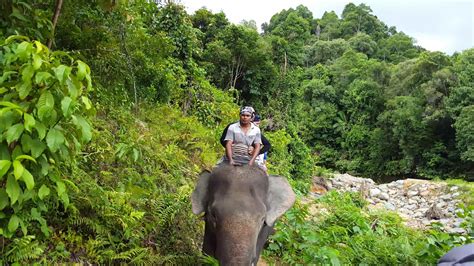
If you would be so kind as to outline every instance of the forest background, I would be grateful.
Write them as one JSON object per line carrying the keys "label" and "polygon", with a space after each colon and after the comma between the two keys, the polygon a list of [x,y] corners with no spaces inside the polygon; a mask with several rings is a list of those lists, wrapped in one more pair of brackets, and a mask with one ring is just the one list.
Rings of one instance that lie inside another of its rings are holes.
{"label": "forest background", "polygon": [[[410,177],[430,179],[460,178],[471,182],[474,178],[474,48],[449,56],[441,52],[430,52],[414,44],[413,38],[380,21],[367,5],[348,4],[340,15],[326,11],[321,18],[315,18],[305,6],[283,10],[262,26],[261,35],[253,21],[231,24],[224,14],[201,9],[191,15],[186,13],[184,7],[171,1],[87,1],[7,0],[0,3],[0,92],[2,96],[0,114],[0,230],[2,262],[67,262],[108,263],[113,262],[192,263],[198,260],[202,223],[190,213],[189,195],[198,172],[213,166],[223,151],[217,140],[226,124],[237,120],[239,105],[252,105],[264,119],[263,130],[274,146],[269,158],[269,172],[289,177],[299,195],[306,194],[312,176],[330,169],[385,181]],[[321,240],[312,244],[321,248],[306,256],[317,261],[298,261],[298,249],[310,240],[295,232],[293,236],[276,235],[268,254],[289,263],[344,262],[355,263],[370,255],[376,265],[384,255],[392,263],[432,262],[455,243],[472,241],[472,237],[450,235],[434,230],[427,237],[403,228],[398,218],[385,215],[388,226],[380,232],[366,224],[377,217],[356,216],[364,205],[354,196],[339,195],[332,199],[352,208],[341,212],[353,214],[348,223],[340,226],[346,230],[343,239]],[[401,245],[377,251],[377,244],[360,249],[345,243],[361,232],[365,234],[361,241],[368,245],[376,239]],[[286,218],[295,229],[303,225],[308,211],[300,206]],[[336,248],[341,242],[347,244],[346,248]],[[354,219],[361,223],[354,229]]]}

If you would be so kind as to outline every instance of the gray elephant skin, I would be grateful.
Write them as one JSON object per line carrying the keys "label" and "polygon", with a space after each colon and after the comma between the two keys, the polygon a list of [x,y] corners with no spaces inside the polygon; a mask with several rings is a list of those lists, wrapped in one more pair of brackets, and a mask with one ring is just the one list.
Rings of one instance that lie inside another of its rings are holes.
{"label": "gray elephant skin", "polygon": [[268,237],[273,231],[273,226],[276,220],[292,206],[295,200],[295,195],[291,187],[285,178],[280,176],[268,176],[256,166],[234,166],[226,164],[214,168],[211,172],[205,172],[200,175],[198,182],[191,196],[193,214],[205,213],[205,229],[203,245],[203,252],[216,258],[221,265],[256,265],[261,251]]}

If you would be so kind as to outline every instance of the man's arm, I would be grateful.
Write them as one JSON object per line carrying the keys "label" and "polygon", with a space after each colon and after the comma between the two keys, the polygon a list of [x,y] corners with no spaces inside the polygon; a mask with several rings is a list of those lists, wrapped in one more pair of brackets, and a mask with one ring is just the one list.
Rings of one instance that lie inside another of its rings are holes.
{"label": "man's arm", "polygon": [[259,143],[255,143],[254,146],[255,146],[253,151],[252,156],[249,162],[249,165],[253,165],[254,161],[255,163],[256,158],[259,154],[261,148],[261,144]]}
{"label": "man's arm", "polygon": [[249,165],[253,165],[253,162],[254,164],[256,158],[259,154],[261,147],[261,133],[258,129],[258,134],[257,132],[256,137],[253,144],[254,148],[252,154],[252,156],[249,162]]}
{"label": "man's arm", "polygon": [[226,156],[228,159],[230,164],[233,165],[234,165],[234,161],[232,155],[232,147],[233,141],[231,140],[227,140],[226,143],[225,148]]}

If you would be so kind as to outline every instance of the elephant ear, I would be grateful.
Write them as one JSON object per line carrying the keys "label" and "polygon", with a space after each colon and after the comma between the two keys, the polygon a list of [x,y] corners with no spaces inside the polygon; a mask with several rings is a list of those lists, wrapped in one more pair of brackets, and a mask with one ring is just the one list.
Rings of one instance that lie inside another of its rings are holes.
{"label": "elephant ear", "polygon": [[207,171],[200,173],[198,181],[194,190],[191,196],[192,209],[193,213],[197,215],[205,211],[208,195],[208,185],[210,176],[210,172]]}
{"label": "elephant ear", "polygon": [[266,217],[265,221],[268,226],[273,226],[274,222],[288,210],[294,203],[296,198],[294,193],[289,183],[284,177],[280,176],[274,176],[272,175],[268,177],[269,181],[269,187],[267,195],[267,210]]}

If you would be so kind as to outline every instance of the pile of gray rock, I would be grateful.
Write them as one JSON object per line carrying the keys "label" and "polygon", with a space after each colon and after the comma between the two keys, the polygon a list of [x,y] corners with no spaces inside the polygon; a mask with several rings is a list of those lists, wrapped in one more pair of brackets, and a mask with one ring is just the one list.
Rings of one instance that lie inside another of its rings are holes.
{"label": "pile of gray rock", "polygon": [[440,182],[434,182],[426,180],[410,179],[400,180],[384,184],[377,184],[371,179],[355,177],[348,174],[335,174],[333,178],[325,182],[320,178],[313,179],[313,194],[316,196],[326,189],[335,189],[339,191],[350,191],[360,193],[370,203],[368,207],[373,209],[382,208],[397,212],[404,220],[405,224],[411,227],[423,229],[428,228],[433,222],[437,222],[441,223],[446,231],[452,233],[465,233],[464,229],[460,227],[463,219],[457,217],[457,212],[464,212],[459,207],[460,200],[459,198],[460,194],[459,187],[455,186],[449,187],[446,183]]}

